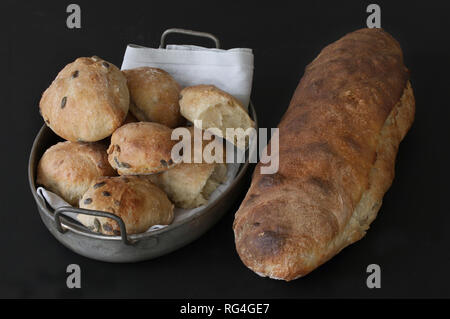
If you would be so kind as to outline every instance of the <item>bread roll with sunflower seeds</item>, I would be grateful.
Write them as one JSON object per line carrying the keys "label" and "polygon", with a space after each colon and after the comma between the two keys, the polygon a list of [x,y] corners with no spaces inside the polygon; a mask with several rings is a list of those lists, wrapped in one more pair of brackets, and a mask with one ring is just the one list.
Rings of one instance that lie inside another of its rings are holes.
{"label": "bread roll with sunflower seeds", "polygon": [[100,143],[82,143],[66,141],[52,146],[46,150],[39,162],[37,170],[37,184],[44,186],[47,189],[57,194],[70,204],[76,206],[79,200],[91,184],[93,180],[100,176],[112,176],[117,174],[110,165],[107,159],[106,146]]}
{"label": "bread roll with sunflower seeds", "polygon": [[[80,200],[79,204],[80,208],[108,212],[120,217],[126,226],[127,234],[133,234],[145,232],[153,225],[169,225],[173,220],[173,205],[169,200],[164,192],[145,177],[135,176],[124,176],[120,177],[100,177],[95,180]],[[84,225],[94,231],[108,235],[120,235],[120,228],[117,222],[109,218],[85,215],[79,214],[77,218]]]}
{"label": "bread roll with sunflower seeds", "polygon": [[[181,92],[180,106],[181,114],[199,128],[210,131],[219,136],[228,140],[240,148],[245,149],[248,144],[248,136],[246,137],[244,133],[247,129],[255,127],[255,123],[251,119],[240,101],[231,95],[223,91],[212,85],[198,85],[184,88]],[[226,132],[226,128],[243,129],[241,132],[237,131],[235,136],[227,136]],[[201,119],[201,126],[198,124]]]}
{"label": "bread roll with sunflower seeds", "polygon": [[123,122],[129,109],[129,93],[125,77],[116,66],[97,57],[81,57],[64,67],[50,86],[43,94],[40,103],[40,111],[47,125],[58,135],[66,140],[90,142],[101,140],[112,134]]}
{"label": "bread roll with sunflower seeds", "polygon": [[171,157],[171,151],[176,142],[171,140],[171,129],[161,124],[150,122],[137,122],[124,125],[115,131],[111,137],[111,143],[108,149],[108,160],[112,167],[116,169],[119,175],[137,175],[158,173],[167,170],[175,165]]}
{"label": "bread roll with sunflower seeds", "polygon": [[138,120],[143,121],[156,122],[172,128],[179,126],[183,121],[180,112],[179,101],[180,85],[174,80],[170,74],[161,69],[149,67],[140,67],[134,69],[124,70],[123,72],[126,76],[131,99],[130,107],[130,111],[135,115]]}

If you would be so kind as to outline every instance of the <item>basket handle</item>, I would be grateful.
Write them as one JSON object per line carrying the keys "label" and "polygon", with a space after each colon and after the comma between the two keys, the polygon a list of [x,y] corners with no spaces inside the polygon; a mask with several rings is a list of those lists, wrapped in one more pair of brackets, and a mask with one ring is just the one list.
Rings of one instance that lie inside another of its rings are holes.
{"label": "basket handle", "polygon": [[172,28],[165,30],[161,36],[161,39],[159,48],[165,48],[166,44],[165,45],[165,40],[168,34],[175,33],[179,34],[183,34],[201,37],[208,38],[214,41],[215,42],[215,46],[218,50],[220,47],[220,42],[218,38],[212,34],[210,33],[196,31],[178,28]]}
{"label": "basket handle", "polygon": [[57,230],[62,233],[68,230],[62,227],[61,216],[64,212],[68,212],[87,215],[103,217],[112,219],[117,222],[120,228],[121,238],[124,244],[128,245],[132,244],[127,235],[126,228],[125,224],[121,217],[108,212],[78,208],[73,207],[69,206],[63,206],[55,210],[54,218]]}

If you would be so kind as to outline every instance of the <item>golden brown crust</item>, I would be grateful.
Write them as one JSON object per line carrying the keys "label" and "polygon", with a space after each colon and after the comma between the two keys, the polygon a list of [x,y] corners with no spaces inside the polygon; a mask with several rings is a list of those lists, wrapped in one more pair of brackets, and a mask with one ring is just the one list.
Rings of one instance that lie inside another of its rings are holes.
{"label": "golden brown crust", "polygon": [[167,126],[173,128],[183,123],[183,118],[181,117],[179,103],[179,94],[181,89],[178,83],[165,71],[157,68],[147,67],[141,67],[122,71],[127,78],[131,99],[130,110],[136,117],[139,121],[145,121],[156,122]]}
{"label": "golden brown crust", "polygon": [[308,67],[279,126],[279,171],[272,175],[260,175],[260,163],[256,168],[250,189],[235,217],[234,228],[237,250],[243,262],[258,274],[278,279],[291,280],[309,273],[348,245],[362,237],[381,206],[382,197],[390,185],[394,174],[394,163],[398,146],[413,121],[414,113],[414,98],[408,82],[408,72],[404,65],[400,45],[389,35],[380,29],[362,29],[347,35],[324,49]]}
{"label": "golden brown crust", "polygon": [[124,125],[115,131],[111,138],[111,143],[108,149],[108,159],[111,166],[115,168],[120,175],[129,175],[150,174],[165,171],[175,165],[171,157],[171,151],[176,142],[171,140],[171,129],[161,124],[150,122],[137,122]]}
{"label": "golden brown crust", "polygon": [[100,143],[82,143],[66,141],[67,142],[61,142],[47,149],[39,162],[37,172],[37,183],[60,196],[70,204],[76,206],[79,200],[88,188],[93,180],[100,176],[112,176],[117,174],[108,163],[106,151],[106,146]]}
{"label": "golden brown crust", "polygon": [[[173,219],[173,205],[169,200],[164,192],[146,178],[138,176],[122,176],[120,177],[101,177],[94,180],[90,187],[80,200],[79,204],[80,208],[103,211],[112,213],[117,216],[121,217],[125,224],[127,230],[127,234],[133,234],[145,232],[153,225],[166,225],[171,223]],[[109,235],[120,235],[120,229],[118,224],[111,219],[86,215],[78,215],[78,219],[86,226],[94,231]]]}
{"label": "golden brown crust", "polygon": [[47,125],[58,135],[67,140],[89,142],[98,141],[112,134],[122,123],[128,111],[129,105],[129,94],[125,77],[116,66],[97,57],[88,58],[82,57],[64,67],[50,86],[43,94],[40,103],[40,111]]}

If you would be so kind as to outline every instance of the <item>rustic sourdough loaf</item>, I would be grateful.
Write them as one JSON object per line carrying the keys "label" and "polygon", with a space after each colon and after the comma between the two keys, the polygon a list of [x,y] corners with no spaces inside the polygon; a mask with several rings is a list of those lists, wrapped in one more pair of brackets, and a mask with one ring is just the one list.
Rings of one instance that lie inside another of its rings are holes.
{"label": "rustic sourdough loaf", "polygon": [[288,108],[279,125],[279,171],[272,175],[260,175],[261,162],[256,168],[250,189],[236,214],[233,226],[237,250],[244,264],[260,275],[278,279],[291,280],[305,275],[334,256],[345,247],[363,237],[381,206],[383,196],[390,186],[394,177],[395,158],[399,144],[413,123],[415,104],[412,89],[408,79],[408,71],[403,62],[402,52],[398,42],[382,29],[362,29],[349,34],[323,49],[317,58],[307,67]]}

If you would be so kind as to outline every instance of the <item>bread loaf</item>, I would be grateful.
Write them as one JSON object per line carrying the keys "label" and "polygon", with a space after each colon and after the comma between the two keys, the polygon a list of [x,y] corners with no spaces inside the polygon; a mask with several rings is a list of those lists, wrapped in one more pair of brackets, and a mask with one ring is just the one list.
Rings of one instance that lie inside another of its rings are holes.
{"label": "bread loaf", "polygon": [[363,237],[381,206],[383,196],[390,186],[394,177],[394,165],[398,146],[413,122],[415,105],[412,89],[408,80],[408,69],[404,66],[401,48],[395,39],[381,29],[362,29],[349,34],[323,49],[317,58],[307,67],[288,108],[279,125],[279,171],[271,176],[260,174],[261,162],[257,165],[249,191],[235,216],[234,227],[236,248],[244,264],[260,275],[278,279],[291,280],[307,274],[331,258],[348,245]]}

